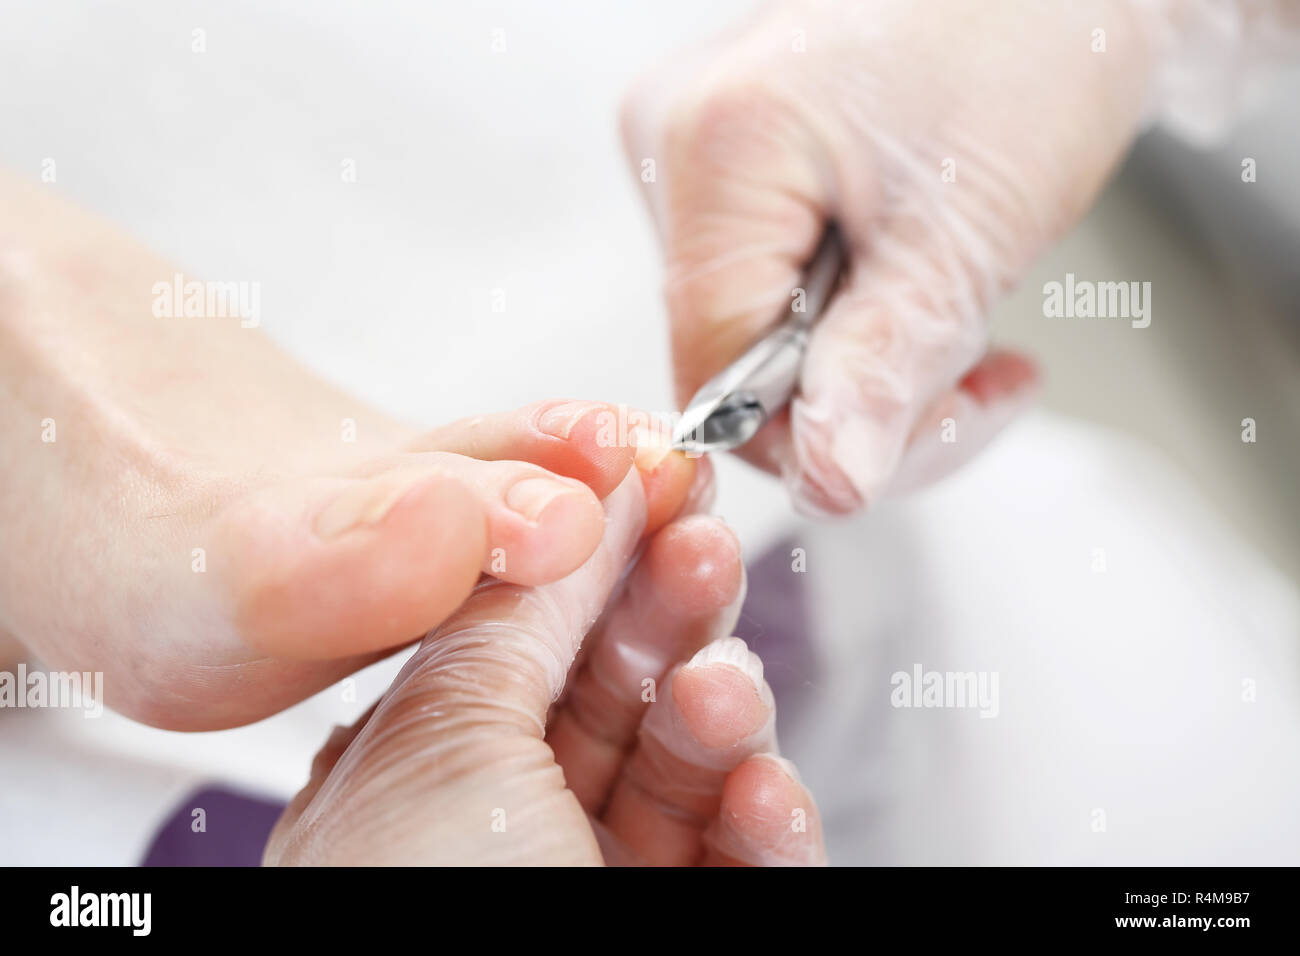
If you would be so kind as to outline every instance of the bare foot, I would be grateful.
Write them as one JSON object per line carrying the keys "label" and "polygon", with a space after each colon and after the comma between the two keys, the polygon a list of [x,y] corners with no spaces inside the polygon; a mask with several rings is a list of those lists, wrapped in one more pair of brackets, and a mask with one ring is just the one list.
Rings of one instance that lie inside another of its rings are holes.
{"label": "bare foot", "polygon": [[[634,448],[600,440],[600,420],[614,410],[600,403],[553,401],[421,432],[366,406],[309,373],[238,316],[157,316],[155,288],[179,271],[107,226],[32,187],[0,177],[0,441],[6,463],[0,493],[0,630],[14,634],[54,668],[104,671],[106,704],[141,721],[175,729],[214,729],[257,720],[315,692],[376,657],[434,627],[467,597],[482,572],[524,586],[554,581],[590,557],[604,530],[600,502],[632,468]],[[691,465],[675,454],[653,464],[668,497],[684,494]]]}

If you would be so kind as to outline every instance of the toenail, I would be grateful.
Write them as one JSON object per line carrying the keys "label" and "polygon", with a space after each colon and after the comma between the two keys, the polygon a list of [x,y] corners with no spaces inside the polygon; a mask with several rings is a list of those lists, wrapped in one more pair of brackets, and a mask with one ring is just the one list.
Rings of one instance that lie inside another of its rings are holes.
{"label": "toenail", "polygon": [[577,489],[571,486],[549,478],[530,477],[519,481],[509,488],[504,499],[507,506],[531,522],[536,522],[549,504],[558,497],[574,493]]}
{"label": "toenail", "polygon": [[330,502],[318,515],[314,523],[314,529],[319,538],[326,539],[335,538],[351,530],[379,523],[414,485],[409,478],[397,479],[392,478],[371,481],[351,486]]}
{"label": "toenail", "polygon": [[638,470],[646,474],[652,473],[663,461],[672,450],[671,438],[657,430],[638,429],[635,433],[636,448],[634,462]]}
{"label": "toenail", "polygon": [[566,440],[570,437],[573,427],[584,417],[593,410],[601,407],[598,403],[588,402],[566,402],[548,409],[542,413],[537,422],[538,429],[549,436]]}

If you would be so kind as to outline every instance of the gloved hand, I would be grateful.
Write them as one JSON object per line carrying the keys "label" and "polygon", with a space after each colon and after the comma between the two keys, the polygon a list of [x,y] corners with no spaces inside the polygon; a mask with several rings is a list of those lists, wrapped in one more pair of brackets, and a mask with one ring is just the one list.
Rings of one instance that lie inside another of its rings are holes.
{"label": "gloved hand", "polygon": [[625,103],[623,123],[626,150],[653,212],[664,250],[675,369],[680,402],[748,346],[788,304],[827,219],[839,221],[851,248],[851,274],[813,337],[793,406],[743,449],[748,460],[783,475],[798,505],[811,512],[836,513],[859,509],[886,488],[904,488],[937,477],[967,458],[1023,404],[1036,378],[1031,363],[1010,353],[986,353],[985,313],[1042,249],[1078,221],[1147,118],[1168,107],[1186,128],[1198,126],[1187,108],[1189,66],[1235,62],[1244,38],[1258,40],[1282,12],[1269,3],[1226,5],[1099,0],[1078,3],[879,0],[858,3],[787,0],[769,5],[737,30],[642,80]]}
{"label": "gloved hand", "polygon": [[642,485],[634,473],[606,500],[607,530],[599,549],[582,568],[560,581],[532,588],[493,581],[483,584],[454,616],[428,637],[375,708],[352,728],[338,730],[315,760],[310,782],[286,810],[270,838],[264,860],[272,864],[592,864],[606,862],[749,864],[805,864],[825,861],[820,826],[811,798],[776,751],[773,702],[758,659],[729,634],[743,597],[743,571],[737,542],[717,519],[696,515],[678,519],[653,536],[606,610],[600,614],[636,552],[647,510]]}

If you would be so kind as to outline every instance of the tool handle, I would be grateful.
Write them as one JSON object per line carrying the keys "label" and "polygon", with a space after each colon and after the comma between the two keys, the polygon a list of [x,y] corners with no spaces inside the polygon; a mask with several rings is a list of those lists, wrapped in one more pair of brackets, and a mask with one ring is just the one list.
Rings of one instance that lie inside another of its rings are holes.
{"label": "tool handle", "polygon": [[734,448],[750,439],[775,414],[790,401],[797,386],[811,330],[822,315],[834,293],[846,260],[846,250],[837,226],[829,223],[802,277],[800,287],[793,289],[788,313],[778,324],[701,388],[691,400],[677,428],[674,443],[683,449],[705,452]]}
{"label": "tool handle", "polygon": [[846,250],[838,226],[829,223],[802,277],[802,285],[792,292],[789,317],[752,346],[734,365],[745,370],[741,388],[750,393],[762,407],[767,418],[789,402],[797,386],[804,356],[811,331],[825,311],[834,293],[846,261]]}

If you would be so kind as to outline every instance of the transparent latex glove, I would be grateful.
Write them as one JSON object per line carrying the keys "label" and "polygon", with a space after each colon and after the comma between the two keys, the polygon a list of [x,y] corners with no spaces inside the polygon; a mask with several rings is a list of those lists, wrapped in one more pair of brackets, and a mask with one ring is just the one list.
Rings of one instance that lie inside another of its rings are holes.
{"label": "transparent latex glove", "polygon": [[377,706],[353,728],[338,730],[317,757],[309,784],[288,807],[267,844],[267,864],[807,864],[825,862],[817,809],[788,764],[776,756],[773,702],[758,659],[729,634],[743,597],[743,569],[736,540],[719,520],[698,514],[677,518],[638,547],[646,511],[644,486],[632,475],[606,501],[607,531],[593,558],[566,579],[535,588],[487,581],[449,621],[428,636]]}
{"label": "transparent latex glove", "polygon": [[789,302],[828,218],[841,224],[851,250],[847,283],[813,335],[798,393],[790,408],[742,450],[746,459],[784,477],[798,507],[817,514],[858,510],[881,493],[933,480],[973,454],[1029,397],[1036,378],[1032,364],[1015,354],[986,352],[985,316],[992,302],[1015,283],[1038,253],[1079,220],[1146,120],[1176,106],[1186,121],[1186,94],[1176,104],[1160,98],[1188,92],[1189,44],[1215,36],[1238,52],[1286,18],[1269,4],[1255,4],[1226,26],[1208,12],[1234,5],[1087,0],[1072,3],[879,0],[852,2],[809,1],[768,4],[739,28],[642,79],[624,103],[625,148],[653,212],[664,250],[676,382],[681,402],[751,343]]}

